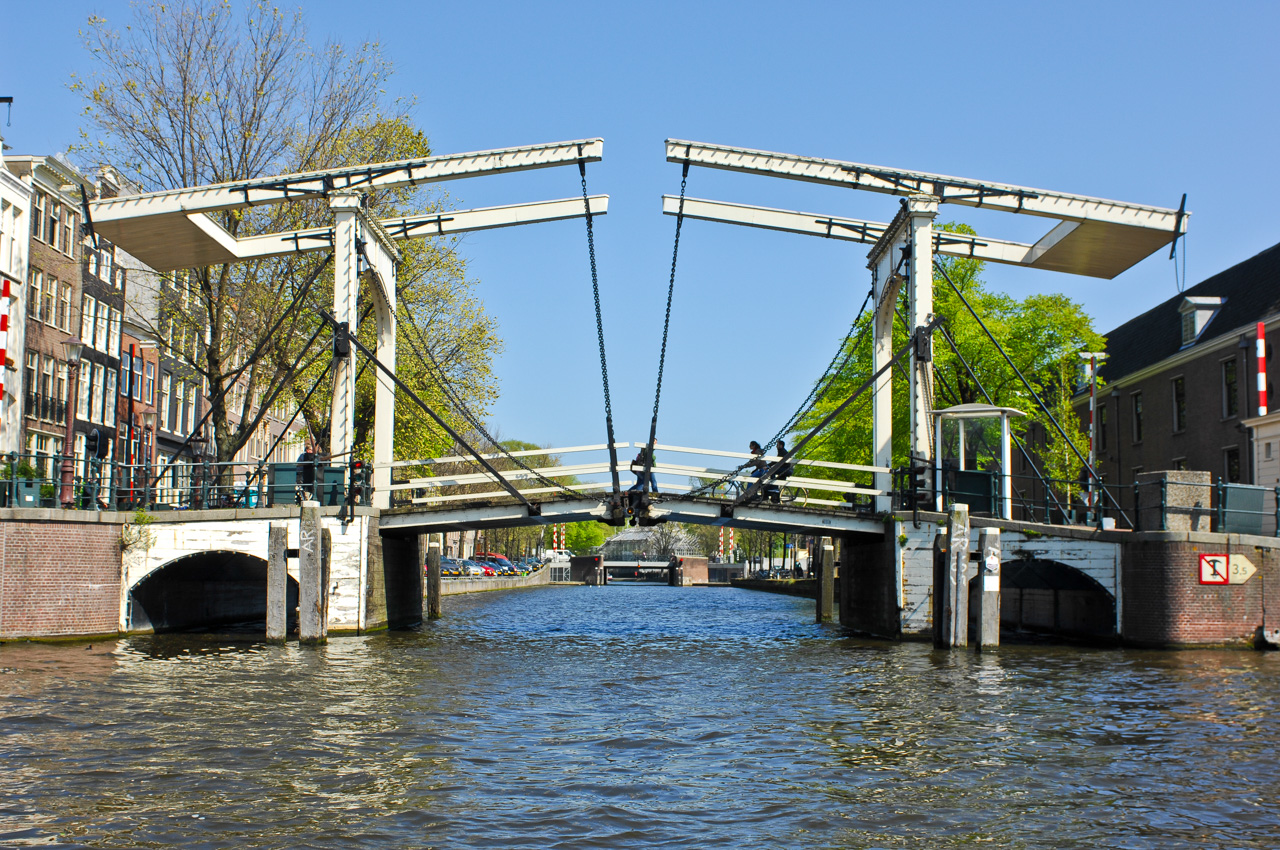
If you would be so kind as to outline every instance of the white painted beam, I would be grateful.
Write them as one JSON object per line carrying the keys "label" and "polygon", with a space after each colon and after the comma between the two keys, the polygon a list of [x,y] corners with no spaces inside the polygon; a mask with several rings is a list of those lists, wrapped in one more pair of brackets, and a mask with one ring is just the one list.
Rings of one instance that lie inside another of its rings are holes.
{"label": "white painted beam", "polygon": [[1095,221],[1163,231],[1172,239],[1177,210],[1006,184],[850,162],[671,139],[665,143],[668,161],[798,180],[835,185],[894,195],[930,194],[945,202],[1075,221]]}
{"label": "white painted beam", "polygon": [[[692,219],[740,225],[798,234],[816,236],[864,244],[876,244],[888,227],[887,223],[811,213],[784,210],[685,197],[684,216]],[[1028,265],[1045,251],[1034,251],[1037,246],[1004,240],[936,231],[934,235],[934,252],[948,256],[972,258],[1014,265]],[[663,195],[663,213],[675,216],[679,210],[679,197],[670,195]]]}
{"label": "white painted beam", "polygon": [[[379,224],[392,239],[399,241],[583,217],[587,211],[581,198],[565,199],[469,210],[449,211],[433,214],[380,220]],[[326,227],[236,239],[204,214],[189,215],[192,222],[240,260],[331,249],[334,228]],[[608,195],[596,195],[589,198],[591,216],[601,216],[607,213]]]}

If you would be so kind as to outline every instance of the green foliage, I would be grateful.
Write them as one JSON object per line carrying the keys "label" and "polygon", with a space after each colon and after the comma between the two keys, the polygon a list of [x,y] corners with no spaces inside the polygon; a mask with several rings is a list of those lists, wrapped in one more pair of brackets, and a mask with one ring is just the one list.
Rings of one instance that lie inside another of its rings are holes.
{"label": "green foliage", "polygon": [[[1087,439],[1070,404],[1081,350],[1103,350],[1104,342],[1079,304],[1060,294],[1033,294],[1021,300],[988,289],[980,277],[984,264],[974,259],[940,258],[940,264],[1077,446],[1087,445]],[[941,330],[934,335],[934,408],[989,402],[1018,409],[1029,415],[1011,420],[1015,434],[1024,435],[1035,424],[1038,434],[1048,434],[1042,452],[1046,473],[1054,478],[1075,479],[1081,466],[1026,388],[942,274],[934,274],[934,309],[955,344],[955,351]],[[869,464],[873,457],[870,389],[809,445],[806,456],[832,461]],[[860,317],[846,352],[848,359],[814,409],[795,427],[794,434],[805,435],[872,375],[871,320],[870,314]],[[893,465],[905,465],[908,458],[908,400],[905,370],[893,374]],[[989,428],[966,432],[970,448],[986,442],[985,453],[998,446],[997,423]],[[907,331],[900,321],[894,321],[894,351],[907,344]],[[971,234],[973,229],[961,224],[947,224],[941,229]],[[905,316],[906,292],[900,293],[899,314]],[[849,480],[867,480],[866,474],[848,474]],[[952,428],[950,449],[954,455],[956,436]]]}
{"label": "green foliage", "polygon": [[[605,531],[599,523],[593,522],[568,523],[565,528],[565,548],[576,554],[586,554],[602,544],[606,538]],[[552,546],[550,528],[546,528],[544,535],[544,547],[548,548]]]}

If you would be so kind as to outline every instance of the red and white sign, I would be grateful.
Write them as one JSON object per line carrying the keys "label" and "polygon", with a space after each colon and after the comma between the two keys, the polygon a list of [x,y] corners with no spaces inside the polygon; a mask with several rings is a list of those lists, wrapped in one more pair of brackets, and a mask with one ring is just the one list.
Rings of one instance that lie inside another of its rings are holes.
{"label": "red and white sign", "polygon": [[1229,554],[1208,553],[1199,555],[1199,583],[1203,585],[1237,585],[1246,583],[1257,571],[1256,567],[1246,556],[1239,554]]}

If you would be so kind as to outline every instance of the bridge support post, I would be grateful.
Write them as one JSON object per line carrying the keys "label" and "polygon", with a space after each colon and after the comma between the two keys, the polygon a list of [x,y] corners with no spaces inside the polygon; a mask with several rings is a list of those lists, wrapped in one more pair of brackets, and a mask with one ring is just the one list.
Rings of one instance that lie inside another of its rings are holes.
{"label": "bridge support post", "polygon": [[934,643],[936,648],[952,648],[968,645],[968,586],[969,526],[968,505],[954,504],[951,508],[944,538],[941,529],[935,543],[934,589]]}
{"label": "bridge support post", "polygon": [[328,531],[322,527],[318,501],[305,501],[301,507],[299,542],[299,629],[301,643],[323,644],[327,639],[327,592],[330,545]]}
{"label": "bridge support post", "polygon": [[288,610],[287,605],[288,576],[287,571],[287,552],[288,530],[285,524],[271,523],[268,534],[268,554],[266,624],[266,641],[276,643],[284,643],[287,637]]}
{"label": "bridge support post", "polygon": [[835,618],[835,549],[831,537],[822,537],[816,549],[818,589],[816,603],[815,621],[819,623],[832,622]]}
{"label": "bridge support post", "polygon": [[442,616],[441,587],[441,563],[442,545],[439,534],[419,534],[418,539],[419,561],[425,564],[427,583],[427,620],[439,620]]}
{"label": "bridge support post", "polygon": [[979,580],[975,595],[977,604],[976,619],[978,630],[976,638],[976,647],[979,652],[985,647],[1000,646],[1000,573],[1001,551],[1000,528],[984,528],[979,531],[978,544],[980,559],[978,570]]}

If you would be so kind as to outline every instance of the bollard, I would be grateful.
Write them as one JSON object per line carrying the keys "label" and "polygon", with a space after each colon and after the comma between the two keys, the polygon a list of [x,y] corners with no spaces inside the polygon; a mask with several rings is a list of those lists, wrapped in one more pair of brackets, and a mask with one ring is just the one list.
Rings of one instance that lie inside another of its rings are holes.
{"label": "bollard", "polygon": [[[817,578],[818,584],[816,602],[816,623],[833,622],[835,609],[834,591],[835,553],[834,546],[830,537],[823,537],[820,542],[816,553],[819,557]],[[846,582],[848,579],[848,570],[846,570]]]}
{"label": "bollard", "polygon": [[269,529],[268,544],[267,596],[266,617],[266,641],[276,643],[284,643],[287,637],[288,610],[287,605],[288,576],[287,571],[287,548],[288,530],[285,524],[272,523]]}
{"label": "bollard", "polygon": [[933,545],[933,584],[931,617],[934,648],[945,648],[944,634],[947,561],[949,550],[948,530],[946,526],[940,525],[937,529]]}
{"label": "bollard", "polygon": [[299,634],[301,643],[324,643],[327,636],[327,594],[324,543],[318,502],[309,500],[303,502],[300,515],[298,580],[299,584]]}
{"label": "bollard", "polygon": [[419,536],[427,539],[425,565],[426,563],[428,604],[427,618],[432,621],[442,618],[441,581],[441,568],[442,534],[432,534]]}
{"label": "bollard", "polygon": [[996,528],[984,528],[979,531],[978,548],[980,556],[976,597],[977,606],[976,617],[978,632],[975,643],[977,651],[981,652],[984,647],[998,647],[1000,642],[1000,615],[1001,549],[1000,530]]}
{"label": "bollard", "polygon": [[953,502],[948,520],[948,547],[943,593],[943,647],[953,648],[967,645],[968,617],[968,594],[969,526],[968,505]]}

